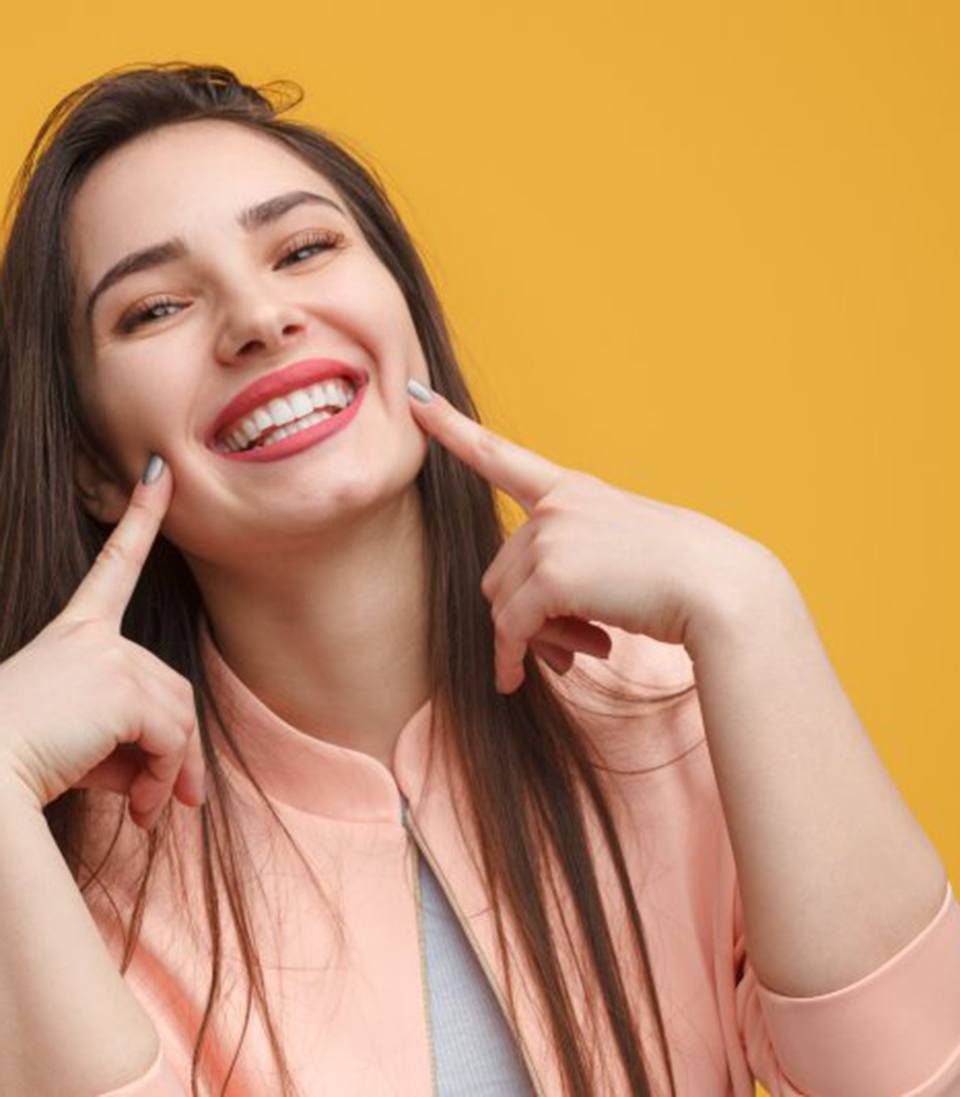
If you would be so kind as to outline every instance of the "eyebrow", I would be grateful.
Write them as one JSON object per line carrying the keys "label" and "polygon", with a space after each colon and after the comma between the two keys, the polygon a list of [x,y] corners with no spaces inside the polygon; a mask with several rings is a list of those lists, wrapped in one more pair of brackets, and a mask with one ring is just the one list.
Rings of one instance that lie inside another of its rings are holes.
{"label": "eyebrow", "polygon": [[[125,256],[107,270],[94,287],[85,305],[85,319],[89,326],[96,301],[109,289],[125,278],[184,257],[190,253],[182,237],[176,236],[166,241],[139,249]],[[238,224],[250,233],[277,220],[290,210],[302,204],[322,204],[332,207],[345,216],[344,210],[330,198],[305,190],[294,190],[276,196],[256,204],[240,212],[236,219]]]}

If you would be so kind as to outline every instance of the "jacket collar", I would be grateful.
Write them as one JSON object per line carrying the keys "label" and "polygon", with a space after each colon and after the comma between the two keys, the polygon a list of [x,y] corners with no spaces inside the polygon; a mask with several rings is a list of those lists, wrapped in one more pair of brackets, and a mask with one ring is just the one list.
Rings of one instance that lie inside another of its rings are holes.
{"label": "jacket collar", "polygon": [[[199,635],[201,652],[208,680],[230,730],[260,783],[272,798],[308,814],[347,821],[402,824],[401,802],[406,797],[413,813],[426,806],[428,772],[445,786],[445,775],[435,774],[430,755],[431,740],[444,738],[433,725],[443,719],[438,707],[429,698],[408,720],[397,736],[391,770],[368,754],[321,740],[294,728],[265,705],[233,672],[214,643],[205,615],[201,614]],[[611,701],[598,707],[593,696],[577,715],[588,722],[613,771],[640,773],[668,765],[699,744],[704,734],[699,704],[653,703],[639,711],[632,702],[624,709]],[[647,690],[671,692],[693,684],[693,663],[682,646],[664,644],[614,628],[615,646],[610,665],[591,659],[591,673],[610,687],[623,688],[624,679]],[[220,757],[246,782],[227,744],[219,740]],[[216,717],[207,707],[210,732],[218,736]],[[568,687],[558,684],[565,695]]]}
{"label": "jacket collar", "polygon": [[[433,708],[430,698],[414,713],[400,731],[394,750],[393,772],[369,754],[315,738],[293,727],[265,705],[232,670],[215,644],[205,618],[201,615],[199,639],[204,668],[222,718],[261,786],[270,797],[305,813],[347,821],[401,824],[401,797],[417,799],[423,782]],[[208,705],[206,711],[211,733],[217,736],[220,755],[235,774],[243,774],[230,748],[222,738],[216,715]]]}

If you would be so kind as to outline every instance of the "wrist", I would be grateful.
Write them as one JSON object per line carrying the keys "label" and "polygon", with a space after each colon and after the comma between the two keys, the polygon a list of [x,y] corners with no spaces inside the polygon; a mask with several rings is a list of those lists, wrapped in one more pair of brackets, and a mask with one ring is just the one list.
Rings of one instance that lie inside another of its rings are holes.
{"label": "wrist", "polygon": [[765,629],[789,616],[807,616],[807,610],[801,593],[790,573],[780,559],[762,544],[754,542],[749,550],[727,574],[728,582],[714,585],[710,597],[687,629],[684,644],[694,664],[716,655],[723,658],[745,644],[762,642]]}
{"label": "wrist", "polygon": [[13,760],[4,758],[0,766],[0,804],[15,804],[38,812],[42,812],[44,804],[25,776],[21,772]]}

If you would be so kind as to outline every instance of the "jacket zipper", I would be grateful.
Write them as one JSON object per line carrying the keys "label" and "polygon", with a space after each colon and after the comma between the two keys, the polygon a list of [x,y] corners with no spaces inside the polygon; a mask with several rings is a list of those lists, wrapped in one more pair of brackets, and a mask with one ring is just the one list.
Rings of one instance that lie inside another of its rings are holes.
{"label": "jacket zipper", "polygon": [[[443,892],[455,913],[472,949],[500,1006],[502,1015],[522,1055],[536,1097],[547,1097],[532,1061],[527,1047],[513,1021],[498,983],[488,964],[464,913],[412,818],[406,797],[401,797],[401,813],[402,821],[417,849],[427,862],[440,885]],[[417,883],[418,921],[421,917],[419,875],[417,871]],[[421,927],[421,944],[425,983],[426,977],[425,951],[422,940],[422,922]],[[433,1054],[433,1037],[431,1029],[431,1057]],[[429,1002],[427,1002],[429,1024]]]}
{"label": "jacket zipper", "polygon": [[[415,854],[414,869],[414,889],[421,965],[423,1001],[427,1027],[430,1061],[431,1093],[433,1097],[439,1097],[436,1061],[435,1039],[433,1030],[432,1013],[430,998],[422,910],[422,894],[419,867],[417,859],[420,855],[418,846],[414,841],[413,846]],[[407,809],[405,800],[402,807],[402,817],[405,823]]]}

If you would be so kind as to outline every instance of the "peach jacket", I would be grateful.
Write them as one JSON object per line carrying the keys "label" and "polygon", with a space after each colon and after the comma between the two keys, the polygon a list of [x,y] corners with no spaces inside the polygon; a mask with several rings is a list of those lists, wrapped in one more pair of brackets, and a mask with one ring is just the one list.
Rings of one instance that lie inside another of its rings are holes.
{"label": "peach jacket", "polygon": [[[693,681],[692,664],[684,648],[611,629],[615,644],[609,662],[578,656],[596,676],[614,684],[640,684],[651,699],[622,708],[554,675],[609,766],[615,818],[639,906],[681,1097],[754,1097],[756,1079],[775,1097],[945,1097],[960,1094],[960,908],[949,885],[934,920],[878,969],[849,985],[818,997],[786,997],[759,983],[746,950],[737,872],[695,690],[678,702],[655,699]],[[438,754],[430,767],[431,701],[414,713],[399,734],[391,770],[369,755],[319,740],[293,728],[261,702],[230,669],[203,626],[203,658],[225,716],[277,812],[302,849],[323,887],[321,896],[229,753],[219,751],[242,809],[237,818],[246,848],[242,863],[270,1010],[303,1097],[427,1097],[437,1093],[419,924],[418,856],[427,857],[502,1005],[506,995],[489,901],[471,851],[477,846],[456,824],[453,798],[464,795],[455,772],[449,785]],[[208,996],[211,954],[200,873],[200,812],[173,801],[175,855],[158,861],[136,951],[124,979],[155,1023],[161,1050],[143,1076],[103,1097],[183,1097],[190,1092],[191,1055]],[[224,928],[223,991],[207,1038],[202,1093],[219,1093],[244,1027],[247,981],[222,882],[218,881]],[[562,1097],[558,1055],[508,920],[518,1020],[512,1029],[540,1097]],[[119,915],[126,920],[147,837],[126,818],[104,876],[117,910],[100,887],[86,889],[85,900],[120,967]],[[612,870],[592,831],[600,881],[637,1013],[655,1093],[668,1093],[667,1078]],[[281,1092],[264,1026],[255,1005],[226,1092],[234,1097],[263,1097]],[[591,1042],[594,1097],[624,1097],[628,1092],[607,1028]],[[565,936],[561,909],[550,910],[574,1005],[582,1017],[589,996],[576,977],[572,953],[582,942]],[[107,791],[96,792],[92,850],[123,814],[126,801]]]}

